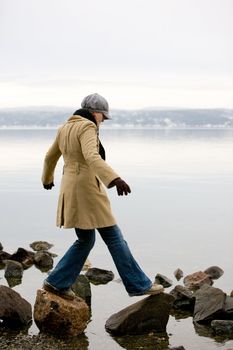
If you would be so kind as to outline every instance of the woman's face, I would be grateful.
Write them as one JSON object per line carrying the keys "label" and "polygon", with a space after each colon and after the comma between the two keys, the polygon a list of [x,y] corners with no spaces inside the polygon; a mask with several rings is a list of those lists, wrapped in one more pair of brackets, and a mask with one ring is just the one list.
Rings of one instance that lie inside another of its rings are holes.
{"label": "woman's face", "polygon": [[101,122],[104,122],[104,118],[105,119],[103,114],[98,112],[93,112],[93,115],[97,123],[97,126],[99,126]]}

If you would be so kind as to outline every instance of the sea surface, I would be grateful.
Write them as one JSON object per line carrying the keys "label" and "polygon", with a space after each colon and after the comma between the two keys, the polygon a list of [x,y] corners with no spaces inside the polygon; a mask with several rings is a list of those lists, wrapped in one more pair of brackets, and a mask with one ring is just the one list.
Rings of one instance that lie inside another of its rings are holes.
{"label": "sea surface", "polygon": [[[173,280],[173,285],[168,292],[177,284],[183,284],[176,281],[173,272],[180,267],[186,275],[218,264],[224,271],[224,275],[213,284],[229,294],[233,289],[233,260],[232,256],[233,236],[233,129],[146,129],[102,129],[99,134],[107,154],[107,161],[131,187],[132,193],[126,197],[118,197],[115,189],[108,190],[114,213],[133,254],[143,269],[152,280],[157,273],[162,273]],[[40,181],[44,156],[57,131],[50,129],[17,130],[1,129],[0,134],[0,213],[1,217],[0,240],[6,251],[13,253],[19,246],[30,250],[29,243],[38,240],[46,240],[55,246],[50,250],[58,255],[55,264],[75,239],[74,230],[60,229],[55,226],[56,207],[62,168],[62,159],[58,164],[55,175],[55,186],[52,191],[44,190]],[[146,341],[146,337],[122,338],[112,338],[105,330],[104,325],[109,316],[141,298],[129,298],[126,292],[104,243],[99,236],[96,244],[89,257],[93,267],[113,270],[116,279],[106,285],[92,286],[92,318],[85,332],[85,344],[82,349],[100,350],[131,349],[133,341],[143,347]],[[182,345],[188,350],[226,350],[233,349],[233,340],[214,338],[205,330],[195,328],[190,317],[180,319],[170,316],[167,328],[167,339],[160,349]],[[22,283],[13,288],[33,305],[35,300],[36,292],[48,274],[33,267],[24,271]],[[0,284],[8,285],[4,277],[4,270],[0,270]],[[34,322],[29,330],[29,334],[37,334],[38,330]]]}

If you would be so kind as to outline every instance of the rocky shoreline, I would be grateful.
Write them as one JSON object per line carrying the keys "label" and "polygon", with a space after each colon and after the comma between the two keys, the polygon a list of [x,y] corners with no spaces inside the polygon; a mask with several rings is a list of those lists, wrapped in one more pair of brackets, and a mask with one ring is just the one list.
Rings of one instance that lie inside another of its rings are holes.
{"label": "rocky shoreline", "polygon": [[[33,349],[38,350],[88,349],[88,339],[85,335],[84,331],[90,319],[91,311],[91,283],[98,285],[108,283],[114,279],[114,274],[110,271],[91,267],[90,262],[85,265],[87,272],[79,276],[72,288],[77,296],[74,300],[65,300],[59,296],[44,290],[38,290],[35,304],[33,308],[30,304],[11,288],[22,282],[23,272],[34,264],[39,268],[49,271],[52,267],[54,254],[48,251],[54,245],[41,241],[30,244],[32,252],[20,247],[13,255],[4,251],[0,242],[0,266],[5,269],[4,275],[10,287],[0,286],[0,349],[19,350]],[[198,271],[184,277],[182,269],[175,269],[174,274],[177,281],[183,280],[183,285],[178,284],[168,293],[163,293],[159,295],[146,297],[110,316],[106,322],[105,328],[119,344],[125,344],[127,349],[154,349],[155,343],[158,350],[173,349],[184,349],[181,344],[178,348],[169,347],[166,328],[170,315],[180,319],[188,316],[193,318],[194,329],[198,333],[204,330],[212,337],[221,337],[226,340],[233,339],[233,291],[228,295],[220,289],[213,286],[215,280],[221,277],[224,272],[219,266],[212,266],[203,271]],[[157,274],[154,281],[161,284],[166,288],[170,288],[173,284],[173,280],[161,274]],[[27,335],[32,322],[32,318],[41,331],[38,335]],[[130,343],[135,345],[126,345],[130,336]]]}

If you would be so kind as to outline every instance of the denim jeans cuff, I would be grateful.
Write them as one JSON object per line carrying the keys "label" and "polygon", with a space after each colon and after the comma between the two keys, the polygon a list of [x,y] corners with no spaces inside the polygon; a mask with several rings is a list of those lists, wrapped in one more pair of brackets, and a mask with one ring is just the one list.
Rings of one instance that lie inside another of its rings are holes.
{"label": "denim jeans cuff", "polygon": [[151,281],[151,284],[143,290],[139,292],[132,293],[128,293],[129,296],[131,297],[136,296],[140,296],[144,295],[146,291],[147,291],[152,287],[153,283]]}

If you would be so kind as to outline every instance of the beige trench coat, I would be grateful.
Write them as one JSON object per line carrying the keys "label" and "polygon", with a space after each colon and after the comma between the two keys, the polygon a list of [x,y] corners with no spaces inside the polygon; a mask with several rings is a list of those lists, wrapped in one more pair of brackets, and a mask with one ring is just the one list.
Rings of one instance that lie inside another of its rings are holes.
{"label": "beige trench coat", "polygon": [[57,162],[61,155],[63,156],[64,164],[59,198],[57,212],[57,226],[67,228],[73,228],[90,229],[111,226],[117,223],[111,212],[110,203],[102,183],[107,187],[115,179],[120,176],[99,156],[99,144],[97,132],[97,126],[92,122],[80,116],[75,115],[68,119],[68,121],[59,129],[55,140],[47,153],[45,158],[42,179],[42,184],[48,184],[54,181],[54,172]]}

